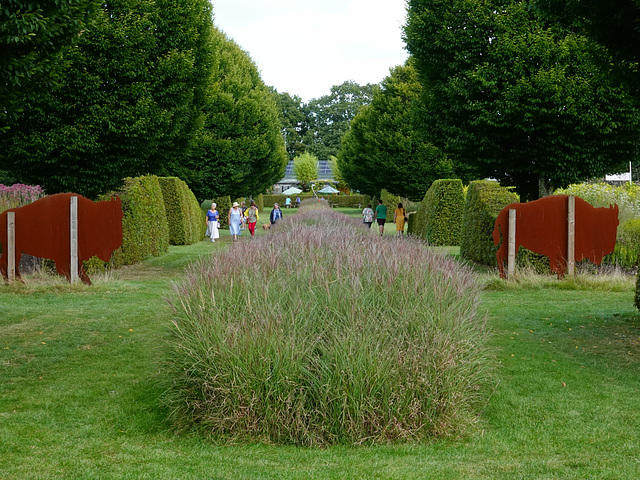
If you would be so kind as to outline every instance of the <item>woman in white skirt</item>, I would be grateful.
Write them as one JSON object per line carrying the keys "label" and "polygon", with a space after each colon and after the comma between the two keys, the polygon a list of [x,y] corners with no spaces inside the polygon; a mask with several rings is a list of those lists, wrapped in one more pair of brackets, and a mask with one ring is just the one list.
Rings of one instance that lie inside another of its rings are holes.
{"label": "woman in white skirt", "polygon": [[212,242],[219,238],[218,224],[219,218],[219,213],[216,208],[216,203],[212,203],[210,210],[206,213],[206,223],[207,227],[206,236],[210,237]]}

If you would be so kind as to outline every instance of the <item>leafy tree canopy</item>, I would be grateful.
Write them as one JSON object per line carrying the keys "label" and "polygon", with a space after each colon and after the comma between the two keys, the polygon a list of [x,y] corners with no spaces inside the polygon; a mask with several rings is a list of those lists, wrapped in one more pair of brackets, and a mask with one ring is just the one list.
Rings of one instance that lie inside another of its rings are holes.
{"label": "leafy tree canopy", "polygon": [[96,0],[74,0],[40,1],[6,0],[0,10],[0,134],[8,129],[8,121],[18,118],[29,95],[52,88],[68,65],[61,54],[62,49],[71,44],[81,36],[97,4]]}
{"label": "leafy tree canopy", "polygon": [[303,129],[304,140],[307,150],[323,160],[329,160],[330,156],[338,153],[342,137],[349,127],[351,121],[362,107],[370,103],[375,85],[371,84],[361,86],[352,81],[347,81],[340,85],[332,86],[330,94],[311,101],[305,106],[307,122]]}
{"label": "leafy tree canopy", "polygon": [[288,92],[278,93],[275,89],[276,101],[281,122],[283,126],[282,133],[285,140],[286,148],[289,160],[293,160],[294,157],[306,151],[306,145],[304,144],[303,133],[307,118],[304,108],[304,104],[298,95],[291,96]]}
{"label": "leafy tree canopy", "polygon": [[633,157],[637,136],[638,114],[627,91],[613,82],[607,66],[611,63],[607,51],[589,38],[559,24],[546,22],[527,0],[503,1],[499,7],[487,0],[409,0],[408,18],[405,33],[408,49],[414,55],[425,93],[424,100],[427,107],[422,128],[433,136],[435,142],[458,160],[476,168],[482,176],[493,177],[516,186],[525,197],[537,197],[538,193],[617,170]]}
{"label": "leafy tree canopy", "polygon": [[313,154],[306,152],[293,159],[293,172],[296,180],[305,186],[318,179],[318,158]]}
{"label": "leafy tree canopy", "polygon": [[277,95],[264,84],[255,65],[245,51],[217,30],[213,33],[212,52],[217,61],[207,92],[204,109],[206,116],[204,127],[193,148],[185,155],[179,156],[169,167],[172,172],[186,181],[200,200],[224,195],[239,196],[258,195],[283,177],[288,160],[284,146],[281,118],[276,104]]}
{"label": "leafy tree canopy", "polygon": [[347,183],[353,188],[372,195],[378,195],[383,188],[396,195],[419,201],[435,179],[452,175],[452,164],[438,148],[423,140],[422,136],[413,126],[412,118],[419,113],[416,108],[422,89],[416,71],[411,62],[406,65],[394,68],[388,77],[384,79],[379,89],[374,90],[371,103],[361,109],[351,123],[351,127],[344,136],[341,149],[338,156],[338,165]]}
{"label": "leafy tree canopy", "polygon": [[618,67],[616,71],[619,77],[633,88],[636,96],[640,96],[640,80],[638,76],[638,63],[640,59],[640,0],[537,0],[531,4],[539,12],[552,22],[559,22],[566,27],[578,28],[594,40],[608,48],[616,62]]}
{"label": "leafy tree canopy", "polygon": [[120,186],[123,177],[156,172],[171,158],[190,144],[202,121],[201,103],[212,67],[209,44],[212,27],[211,6],[207,0],[115,0],[101,5],[92,18],[91,27],[82,33],[74,44],[63,49],[61,54],[68,67],[54,88],[26,99],[25,108],[11,124],[11,130],[0,138],[2,165],[25,183],[40,184],[50,193],[72,191],[91,197]]}

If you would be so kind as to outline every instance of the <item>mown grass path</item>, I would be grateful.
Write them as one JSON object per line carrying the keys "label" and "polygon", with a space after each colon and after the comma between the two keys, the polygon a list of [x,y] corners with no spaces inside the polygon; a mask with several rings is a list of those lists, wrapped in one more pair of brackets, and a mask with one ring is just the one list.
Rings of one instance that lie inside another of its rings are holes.
{"label": "mown grass path", "polygon": [[166,423],[156,384],[163,334],[171,320],[163,299],[171,281],[180,279],[183,265],[189,260],[229,246],[223,231],[223,241],[171,248],[169,254],[117,272],[89,287],[34,279],[24,286],[0,286],[0,478],[130,479],[348,479],[628,479],[640,477],[640,315],[633,308],[633,284],[615,290],[567,290],[551,287],[484,292],[483,300],[494,334],[499,384],[484,413],[479,430],[463,440],[445,440],[426,445],[414,445],[317,449],[261,445],[215,446],[197,436],[175,435]]}

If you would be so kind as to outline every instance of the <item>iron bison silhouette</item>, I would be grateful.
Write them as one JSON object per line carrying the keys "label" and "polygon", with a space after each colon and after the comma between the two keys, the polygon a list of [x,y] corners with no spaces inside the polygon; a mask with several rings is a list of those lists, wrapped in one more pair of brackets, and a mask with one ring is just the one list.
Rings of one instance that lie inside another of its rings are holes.
{"label": "iron bison silhouette", "polygon": [[[502,242],[496,254],[501,277],[505,277],[504,264],[508,254],[508,227],[509,209],[516,209],[516,228],[515,249],[516,255],[520,246],[549,257],[551,270],[557,273],[561,278],[566,270],[566,262],[568,255],[567,239],[568,235],[568,195],[554,195],[527,203],[510,204],[501,211],[496,219],[493,233],[494,245],[499,245],[502,233]],[[579,197],[575,197],[575,261],[587,259],[596,264],[600,264],[605,255],[614,251],[618,221],[618,205],[600,208],[595,208]]]}
{"label": "iron bison silhouette", "polygon": [[94,202],[84,197],[71,193],[62,193],[45,197],[23,207],[8,210],[0,214],[0,242],[3,246],[0,262],[0,271],[6,280],[8,259],[6,244],[7,240],[7,212],[15,212],[16,277],[20,278],[18,267],[22,253],[53,260],[58,273],[70,280],[70,197],[78,196],[78,268],[79,276],[84,283],[92,283],[83,268],[83,262],[97,255],[102,261],[108,261],[113,251],[122,245],[122,220],[123,216],[120,198],[116,197],[106,201]]}

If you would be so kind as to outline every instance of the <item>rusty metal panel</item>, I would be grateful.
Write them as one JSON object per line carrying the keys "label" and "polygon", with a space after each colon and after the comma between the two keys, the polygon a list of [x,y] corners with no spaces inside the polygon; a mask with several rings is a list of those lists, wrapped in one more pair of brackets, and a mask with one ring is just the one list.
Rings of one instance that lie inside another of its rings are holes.
{"label": "rusty metal panel", "polygon": [[70,197],[78,196],[78,273],[83,282],[90,284],[90,280],[82,266],[83,261],[97,255],[102,261],[108,261],[113,251],[122,246],[122,220],[123,216],[120,199],[116,197],[106,201],[95,202],[74,193],[62,193],[44,197],[28,205],[3,212],[0,216],[0,242],[4,246],[0,260],[0,271],[5,279],[7,278],[7,212],[15,211],[16,277],[20,278],[18,267],[22,253],[54,260],[57,272],[69,279],[71,251],[70,244]]}
{"label": "rusty metal panel", "polygon": [[[566,271],[568,252],[568,195],[554,195],[526,203],[515,203],[506,207],[499,213],[494,226],[493,236],[495,245],[500,245],[496,255],[501,277],[505,277],[504,262],[507,257],[508,219],[508,209],[515,209],[517,226],[515,238],[516,246],[516,255],[520,246],[532,251],[549,257],[550,267],[561,278]],[[614,250],[618,223],[618,205],[601,208],[595,208],[581,198],[575,197],[575,261],[587,259],[599,265],[603,257]]]}

